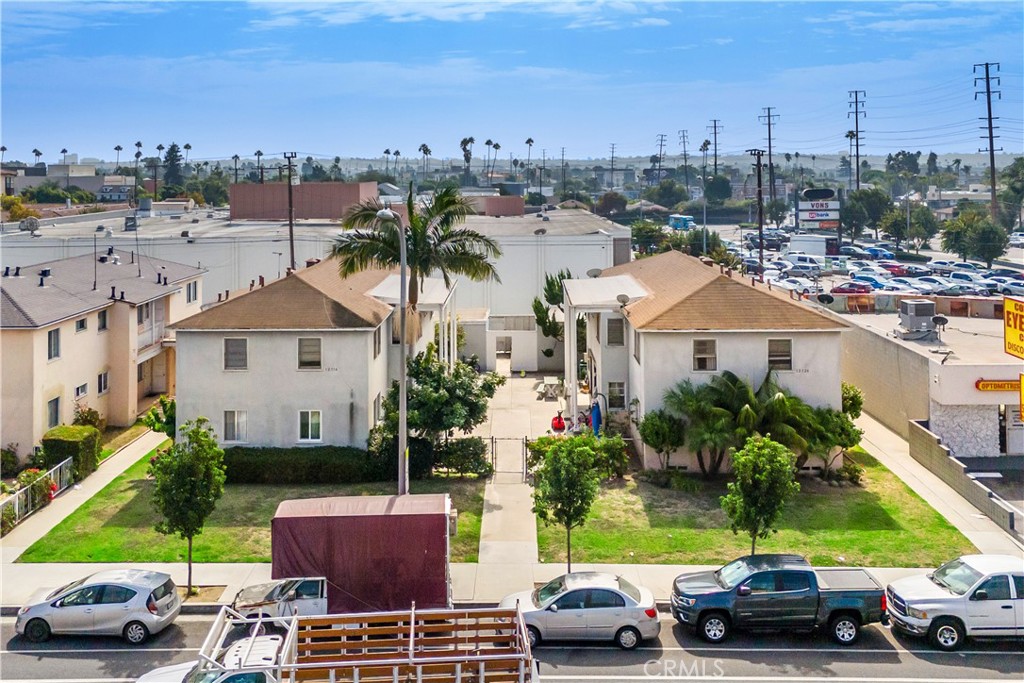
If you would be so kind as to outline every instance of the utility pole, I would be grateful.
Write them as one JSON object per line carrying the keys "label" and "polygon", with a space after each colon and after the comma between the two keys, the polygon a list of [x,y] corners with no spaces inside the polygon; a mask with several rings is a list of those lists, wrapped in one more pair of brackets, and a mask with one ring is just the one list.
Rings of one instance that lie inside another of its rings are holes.
{"label": "utility pole", "polygon": [[[997,73],[1000,67],[1000,63],[975,64],[973,68],[976,74],[980,66],[984,68],[984,78],[975,76],[974,81],[975,87],[981,79],[985,81],[985,92],[987,107],[987,126],[988,148],[990,167],[990,184],[991,202],[990,211],[993,221],[998,220],[998,210],[996,196],[996,172],[994,155],[996,150],[994,143],[995,138],[1000,136],[994,135],[995,127],[992,122],[999,117],[993,117],[992,106],[992,98],[993,92],[991,88],[992,80],[996,80],[996,85],[1000,85],[1000,76],[992,77],[989,69],[994,66]],[[996,96],[1001,100],[1001,91],[995,91]],[[975,92],[975,101],[981,93]],[[979,152],[987,151],[979,149]],[[998,151],[1003,151],[1000,147]]]}
{"label": "utility pole", "polygon": [[687,145],[688,141],[687,136],[687,130],[682,129],[678,131],[679,138],[679,142],[682,147],[683,151],[684,179],[686,190],[689,194],[688,158]]}
{"label": "utility pole", "polygon": [[860,109],[864,104],[865,91],[859,90],[848,91],[851,100],[848,106],[852,106],[854,110],[848,113],[848,119],[852,114],[855,123],[854,134],[852,141],[855,146],[856,178],[855,189],[860,190],[860,145],[859,118],[867,113]]}
{"label": "utility pole", "polygon": [[542,148],[542,163],[539,181],[538,184],[540,193],[541,193],[543,197],[543,182],[546,169],[546,149]]}
{"label": "utility pole", "polygon": [[764,209],[762,179],[762,158],[765,150],[757,149],[747,149],[747,153],[755,157],[755,162],[757,182],[758,225],[759,269],[762,276],[764,272],[764,248],[763,237]]}
{"label": "utility pole", "polygon": [[713,165],[714,175],[718,176],[718,135],[722,128],[719,119],[712,119],[712,125],[707,127],[708,130],[712,132],[713,138]]}
{"label": "utility pole", "polygon": [[564,194],[567,190],[566,185],[566,173],[565,154],[565,150],[564,145],[561,149],[561,165],[562,187],[562,191]]}
{"label": "utility pole", "polygon": [[611,174],[610,179],[608,182],[608,189],[615,189],[615,144],[613,141],[611,144]]}
{"label": "utility pole", "polygon": [[659,184],[662,177],[662,164],[664,156],[664,147],[666,138],[666,134],[658,134],[657,137],[659,153],[658,151],[657,180]]}
{"label": "utility pole", "polygon": [[294,242],[294,217],[293,186],[292,182],[294,165],[293,160],[297,157],[297,152],[285,152],[283,155],[287,163],[288,177],[288,214],[289,236],[290,260],[290,268],[293,273],[296,269],[296,264]]}
{"label": "utility pole", "polygon": [[768,133],[768,159],[769,181],[769,195],[770,201],[774,202],[776,198],[775,181],[774,167],[772,159],[773,159],[772,129],[773,120],[778,118],[778,114],[772,114],[773,107],[765,107],[766,114],[758,117],[759,119],[763,119],[767,125]]}

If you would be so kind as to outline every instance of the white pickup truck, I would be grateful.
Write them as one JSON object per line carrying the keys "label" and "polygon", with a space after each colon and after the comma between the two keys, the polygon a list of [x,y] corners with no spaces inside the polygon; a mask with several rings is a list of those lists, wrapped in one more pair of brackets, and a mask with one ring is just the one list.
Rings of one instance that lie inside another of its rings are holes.
{"label": "white pickup truck", "polygon": [[263,618],[322,615],[327,613],[327,580],[323,577],[312,577],[308,578],[287,578],[243,588],[235,597],[231,605],[232,610],[247,618]]}
{"label": "white pickup truck", "polygon": [[935,648],[950,652],[961,647],[966,637],[1024,637],[1024,557],[1001,555],[968,555],[950,561],[931,573],[904,578],[889,584],[886,591],[888,613],[895,628],[909,634],[927,636]]}

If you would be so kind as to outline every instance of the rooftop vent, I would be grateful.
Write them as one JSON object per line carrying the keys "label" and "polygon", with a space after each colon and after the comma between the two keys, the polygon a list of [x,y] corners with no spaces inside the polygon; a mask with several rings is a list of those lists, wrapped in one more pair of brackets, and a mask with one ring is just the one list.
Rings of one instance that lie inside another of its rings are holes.
{"label": "rooftop vent", "polygon": [[107,250],[107,255],[109,256],[114,254],[114,248],[113,246],[109,246]]}
{"label": "rooftop vent", "polygon": [[9,277],[10,275],[10,266],[6,266],[3,273],[3,277]]}
{"label": "rooftop vent", "polygon": [[898,339],[917,341],[938,341],[935,319],[935,302],[924,299],[905,299],[900,301],[900,308],[899,312],[900,326],[893,332]]}
{"label": "rooftop vent", "polygon": [[50,268],[44,268],[40,270],[40,276],[44,278],[49,277],[53,274]]}
{"label": "rooftop vent", "polygon": [[98,257],[98,261],[101,263],[107,263],[108,259],[108,256],[104,255],[102,255]]}

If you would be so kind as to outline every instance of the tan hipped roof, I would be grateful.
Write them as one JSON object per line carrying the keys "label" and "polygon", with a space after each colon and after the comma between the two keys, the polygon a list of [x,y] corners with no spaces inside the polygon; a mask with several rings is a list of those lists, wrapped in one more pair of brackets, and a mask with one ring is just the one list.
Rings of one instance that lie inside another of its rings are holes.
{"label": "tan hipped roof", "polygon": [[708,267],[695,258],[675,250],[603,270],[601,277],[631,275],[648,289],[651,294],[624,307],[625,314],[634,328],[652,330],[840,330],[846,328],[845,324],[803,305],[720,273],[718,267]]}
{"label": "tan hipped roof", "polygon": [[370,296],[369,292],[383,281],[390,273],[384,270],[371,270],[360,272],[343,279],[338,275],[338,261],[330,259],[298,271],[291,275],[240,295],[214,307],[176,323],[173,327],[180,330],[265,329],[327,329],[376,328],[392,311],[390,306]]}

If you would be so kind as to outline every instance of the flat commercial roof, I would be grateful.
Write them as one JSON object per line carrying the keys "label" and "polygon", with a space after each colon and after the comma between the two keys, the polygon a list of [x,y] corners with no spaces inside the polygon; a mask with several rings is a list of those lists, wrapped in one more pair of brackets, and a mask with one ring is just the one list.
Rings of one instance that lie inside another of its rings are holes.
{"label": "flat commercial roof", "polygon": [[949,323],[939,333],[939,341],[900,340],[893,333],[900,324],[899,314],[894,313],[868,314],[842,314],[836,314],[850,324],[886,336],[894,342],[925,356],[941,360],[946,350],[953,352],[945,364],[1012,364],[1021,365],[1021,361],[1003,352],[1003,324],[1001,319],[958,317],[947,316]]}

